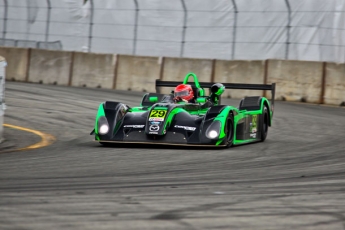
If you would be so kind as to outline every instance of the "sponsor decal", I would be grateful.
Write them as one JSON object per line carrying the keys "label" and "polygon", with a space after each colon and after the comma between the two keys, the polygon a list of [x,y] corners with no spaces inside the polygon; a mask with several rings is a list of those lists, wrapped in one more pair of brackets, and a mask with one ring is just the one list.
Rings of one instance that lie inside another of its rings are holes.
{"label": "sponsor decal", "polygon": [[149,134],[158,134],[158,132],[149,132]]}
{"label": "sponsor decal", "polygon": [[257,133],[256,135],[256,133],[251,133],[250,136],[252,138],[256,138]]}
{"label": "sponsor decal", "polygon": [[149,127],[149,131],[158,132],[160,128],[158,125],[150,125]]}
{"label": "sponsor decal", "polygon": [[159,122],[164,121],[164,118],[160,118],[156,117],[158,118],[149,118],[149,121],[154,121]]}
{"label": "sponsor decal", "polygon": [[[252,118],[250,125],[250,133],[254,133],[253,134],[257,132],[257,121],[258,117],[257,115],[253,115]],[[253,138],[256,138],[256,134],[255,137]]]}
{"label": "sponsor decal", "polygon": [[126,125],[123,127],[128,128],[143,128],[146,126],[144,125]]}
{"label": "sponsor decal", "polygon": [[173,127],[177,128],[181,128],[188,131],[195,131],[196,127],[193,127],[183,126],[176,125]]}
{"label": "sponsor decal", "polygon": [[151,121],[150,124],[153,125],[158,125],[162,122]]}

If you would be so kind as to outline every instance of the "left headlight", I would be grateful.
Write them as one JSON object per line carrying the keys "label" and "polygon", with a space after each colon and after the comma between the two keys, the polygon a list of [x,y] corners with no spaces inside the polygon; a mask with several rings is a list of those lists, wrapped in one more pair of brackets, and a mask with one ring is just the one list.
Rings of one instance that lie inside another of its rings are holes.
{"label": "left headlight", "polygon": [[99,131],[100,134],[104,134],[108,133],[109,129],[109,126],[106,124],[104,124],[100,126]]}
{"label": "left headlight", "polygon": [[215,139],[219,137],[221,124],[220,121],[215,121],[207,128],[206,133],[206,137],[210,139]]}
{"label": "left headlight", "polygon": [[107,120],[106,117],[102,116],[100,118],[99,116],[98,123],[98,133],[102,135],[107,134],[109,131],[109,125]]}

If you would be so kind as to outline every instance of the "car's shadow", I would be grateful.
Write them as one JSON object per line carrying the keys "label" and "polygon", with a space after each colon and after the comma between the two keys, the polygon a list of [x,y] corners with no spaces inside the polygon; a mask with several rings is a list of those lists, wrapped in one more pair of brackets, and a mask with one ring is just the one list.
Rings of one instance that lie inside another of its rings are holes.
{"label": "car's shadow", "polygon": [[222,146],[208,146],[202,145],[204,146],[190,145],[173,145],[153,144],[136,144],[130,143],[132,144],[124,143],[107,143],[106,145],[98,144],[100,145],[95,145],[96,148],[108,148],[129,149],[155,149],[170,150],[168,149],[185,150],[187,149],[192,150],[202,150],[215,151],[231,149],[238,147],[239,146],[232,146],[229,148]]}

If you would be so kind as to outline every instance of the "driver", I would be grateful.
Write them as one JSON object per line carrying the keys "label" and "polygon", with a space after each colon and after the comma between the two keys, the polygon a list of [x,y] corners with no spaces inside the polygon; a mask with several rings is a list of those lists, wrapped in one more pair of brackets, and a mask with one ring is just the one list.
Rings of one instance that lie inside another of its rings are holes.
{"label": "driver", "polygon": [[185,84],[181,84],[177,86],[176,87],[174,91],[174,102],[183,102],[181,101],[188,103],[195,103],[194,95],[193,90],[191,86],[192,85]]}

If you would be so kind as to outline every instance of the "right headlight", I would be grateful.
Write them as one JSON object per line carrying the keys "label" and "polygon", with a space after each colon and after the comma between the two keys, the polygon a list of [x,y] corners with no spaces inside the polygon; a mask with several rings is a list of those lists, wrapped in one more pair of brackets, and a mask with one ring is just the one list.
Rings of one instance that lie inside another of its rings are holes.
{"label": "right headlight", "polygon": [[210,139],[214,139],[218,138],[220,133],[221,123],[220,121],[215,121],[207,128],[206,133],[206,137]]}

